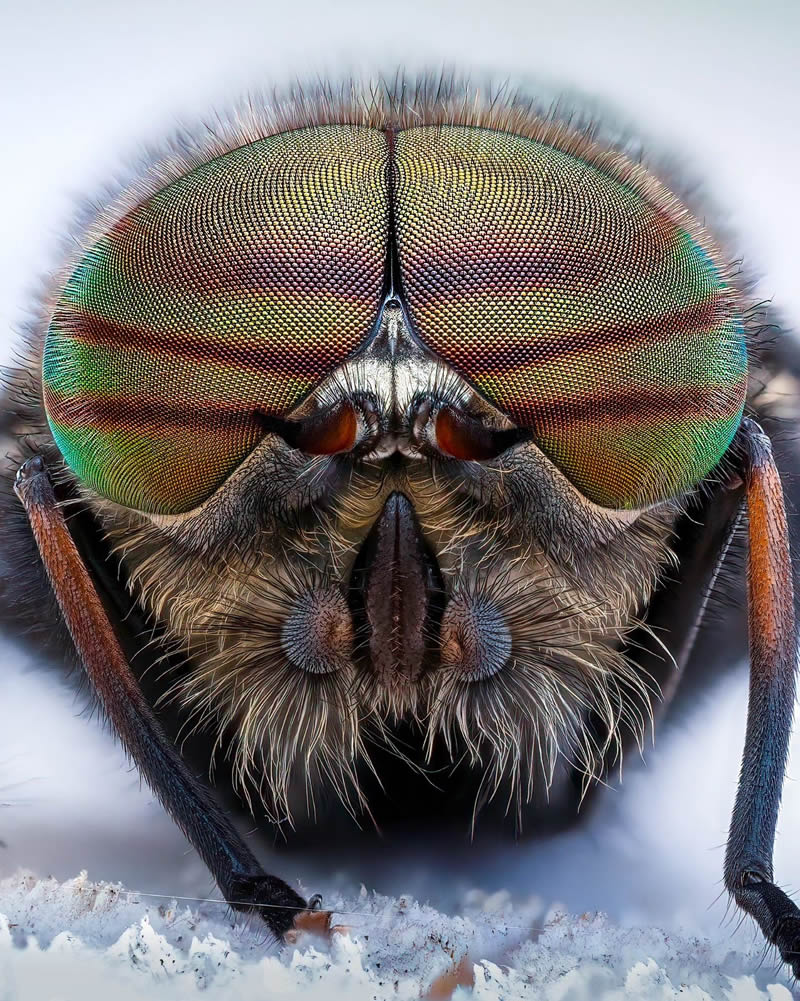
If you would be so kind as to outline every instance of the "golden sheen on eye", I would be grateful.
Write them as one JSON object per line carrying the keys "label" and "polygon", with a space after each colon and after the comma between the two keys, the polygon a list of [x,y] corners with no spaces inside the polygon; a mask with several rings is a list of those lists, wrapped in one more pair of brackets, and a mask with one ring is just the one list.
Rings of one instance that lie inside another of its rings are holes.
{"label": "golden sheen on eye", "polygon": [[124,216],[92,248],[76,268],[57,305],[47,337],[43,367],[45,402],[52,433],[68,464],[87,485],[120,504],[150,512],[173,513],[188,510],[208,498],[265,434],[258,414],[285,414],[366,339],[374,321],[383,284],[388,226],[387,145],[381,132],[358,127],[322,126],[267,137],[222,155],[180,178]]}
{"label": "golden sheen on eye", "polygon": [[445,126],[410,129],[397,135],[395,160],[398,252],[411,318],[421,339],[520,426],[531,429],[536,443],[584,494],[600,505],[633,509],[679,494],[703,478],[717,464],[739,426],[745,397],[747,364],[742,319],[716,249],[671,194],[642,169],[567,135],[562,150],[552,142],[476,127]]}
{"label": "golden sheen on eye", "polygon": [[[292,130],[243,145],[190,171],[130,211],[93,245],[72,274],[53,314],[44,352],[43,381],[47,414],[54,437],[69,466],[86,485],[119,504],[157,514],[187,511],[211,496],[265,434],[262,416],[285,416],[337,367],[364,348],[376,326],[387,291],[396,280],[416,337],[531,438],[586,497],[604,507],[640,508],[685,492],[712,470],[731,443],[743,412],[747,367],[742,318],[715,244],[671,194],[643,169],[570,133],[520,135],[469,125],[370,128],[335,124]],[[400,263],[396,277],[386,270],[393,259]]]}

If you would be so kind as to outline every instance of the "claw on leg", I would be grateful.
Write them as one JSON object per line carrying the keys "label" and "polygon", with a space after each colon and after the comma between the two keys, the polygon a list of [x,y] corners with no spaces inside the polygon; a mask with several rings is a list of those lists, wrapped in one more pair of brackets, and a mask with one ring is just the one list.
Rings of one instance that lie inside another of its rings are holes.
{"label": "claw on leg", "polygon": [[465,955],[449,969],[435,979],[428,990],[423,996],[422,1001],[448,1001],[459,986],[472,987],[475,982],[473,965],[468,956]]}
{"label": "claw on leg", "polygon": [[725,865],[725,884],[737,904],[757,921],[769,943],[775,945],[796,976],[800,973],[800,909],[773,880],[773,848],[795,701],[797,662],[797,636],[794,609],[792,564],[782,486],[768,438],[752,420],[743,419],[740,434],[745,459],[743,469],[749,518],[748,605],[750,660],[750,685],[747,726],[737,795],[728,840]]}
{"label": "claw on leg", "polygon": [[326,939],[330,939],[332,912],[319,909],[309,909],[298,913],[295,917],[292,927],[285,933],[284,938],[287,943],[292,944],[296,943],[301,933],[312,934]]}
{"label": "claw on leg", "polygon": [[296,915],[292,927],[284,934],[284,941],[288,944],[296,944],[303,935],[311,935],[329,941],[335,934],[346,934],[349,930],[348,926],[331,924],[333,912],[320,909],[321,897],[315,895],[309,902],[310,906],[308,910],[301,911]]}

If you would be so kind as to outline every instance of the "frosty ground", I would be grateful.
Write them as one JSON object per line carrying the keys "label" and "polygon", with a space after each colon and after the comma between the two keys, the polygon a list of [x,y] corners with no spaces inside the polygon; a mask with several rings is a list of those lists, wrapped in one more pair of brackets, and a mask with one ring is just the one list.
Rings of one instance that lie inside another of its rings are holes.
{"label": "frosty ground", "polygon": [[[560,1001],[672,1001],[790,1001],[793,985],[750,922],[728,911],[721,884],[723,850],[745,721],[746,675],[709,691],[627,774],[621,789],[610,790],[588,825],[546,841],[463,854],[448,845],[423,853],[411,845],[405,857],[365,859],[356,871],[336,868],[330,861],[277,856],[276,869],[308,891],[321,891],[346,931],[325,942],[306,939],[279,951],[254,929],[235,925],[224,904],[173,899],[218,896],[205,870],[99,724],[81,713],[82,700],[51,671],[11,646],[0,648],[4,673],[0,723],[4,735],[0,778],[0,1001],[93,1001],[113,995],[115,1001],[178,1001],[193,997],[276,1001],[309,995],[329,999],[421,998],[441,975],[459,964],[474,985],[457,989],[456,998]],[[800,760],[800,739],[795,738],[776,848],[776,877],[790,892],[800,886],[796,833],[800,828],[800,789],[792,777]]]}
{"label": "frosty ground", "polygon": [[310,996],[351,1001],[442,996],[437,980],[458,965],[473,985],[457,988],[456,997],[508,1001],[525,998],[547,1001],[651,1001],[725,999],[732,1001],[791,1001],[791,991],[764,967],[750,975],[763,959],[763,949],[749,936],[727,935],[714,942],[654,928],[621,928],[601,914],[572,916],[545,910],[537,899],[513,906],[507,894],[469,894],[455,918],[405,898],[388,898],[362,890],[358,896],[333,902],[347,930],[325,942],[308,939],[281,950],[270,949],[250,930],[233,928],[218,905],[205,904],[194,910],[177,902],[147,900],[113,885],[91,883],[85,875],[64,883],[19,874],[0,885],[0,997],[5,1001],[89,1001],[107,997],[112,987],[115,1001],[202,999],[279,999]]}

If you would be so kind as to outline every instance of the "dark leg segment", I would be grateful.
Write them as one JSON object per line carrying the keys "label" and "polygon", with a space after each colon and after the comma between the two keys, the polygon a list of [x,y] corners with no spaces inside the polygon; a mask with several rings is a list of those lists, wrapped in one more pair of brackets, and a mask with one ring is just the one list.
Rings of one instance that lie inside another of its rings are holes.
{"label": "dark leg segment", "polygon": [[772,853],[794,709],[797,655],[790,553],[782,488],[768,438],[756,423],[745,419],[739,436],[747,452],[744,471],[749,518],[748,602],[750,659],[750,683],[747,728],[737,796],[729,834],[725,865],[725,883],[737,904],[757,921],[768,941],[776,946],[796,977],[800,975],[800,909],[773,881]]}
{"label": "dark leg segment", "polygon": [[167,736],[144,697],[119,644],[92,581],[80,557],[57,502],[43,460],[38,455],[21,466],[14,488],[23,504],[52,587],[92,687],[117,735],[145,780],[206,864],[227,901],[238,910],[258,914],[277,937],[286,933],[308,906],[305,900],[281,879],[266,873],[204,786],[191,772]]}

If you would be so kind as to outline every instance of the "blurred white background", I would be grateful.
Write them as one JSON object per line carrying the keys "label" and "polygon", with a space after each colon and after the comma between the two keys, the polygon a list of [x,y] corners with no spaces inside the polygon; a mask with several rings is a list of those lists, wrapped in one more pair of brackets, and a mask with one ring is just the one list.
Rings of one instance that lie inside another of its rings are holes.
{"label": "blurred white background", "polygon": [[[57,251],[75,203],[93,194],[145,144],[247,88],[344,73],[449,68],[527,83],[539,78],[608,102],[703,177],[741,239],[735,250],[760,271],[760,291],[795,320],[800,317],[798,164],[800,125],[800,6],[793,0],[647,3],[642,0],[404,1],[243,3],[239,0],[70,0],[16,0],[0,7],[0,94],[3,142],[0,163],[0,353],[6,356],[41,275],[59,264]],[[697,703],[697,710],[672,732],[586,831],[535,850],[520,848],[487,860],[475,882],[532,889],[562,900],[574,911],[602,907],[621,917],[673,921],[677,915],[694,927],[718,924],[723,903],[709,909],[721,888],[722,857],[744,729],[745,677],[741,674]],[[0,875],[21,864],[66,878],[85,866],[93,878],[122,879],[143,890],[210,890],[207,878],[96,721],[83,718],[71,692],[17,649],[0,647],[0,836]],[[800,860],[794,850],[800,831],[800,741],[796,741],[775,860],[778,879],[790,889],[800,889]],[[382,889],[420,888],[437,903],[438,885],[387,870]]]}

